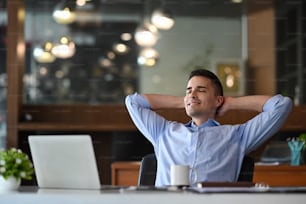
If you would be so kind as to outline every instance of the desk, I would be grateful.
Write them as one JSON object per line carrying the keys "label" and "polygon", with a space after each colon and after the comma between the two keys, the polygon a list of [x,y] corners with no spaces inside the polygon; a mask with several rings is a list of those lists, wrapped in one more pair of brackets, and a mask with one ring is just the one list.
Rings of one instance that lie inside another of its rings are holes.
{"label": "desk", "polygon": [[[292,166],[283,164],[283,165],[268,166],[262,165],[255,165],[254,172],[253,183],[265,183],[271,186],[306,186],[306,165],[298,166]],[[112,165],[112,185],[125,185],[129,186],[137,185],[139,170],[140,162],[114,162]]]}
{"label": "desk", "polygon": [[284,204],[293,203],[304,203],[306,199],[306,193],[274,193],[268,193],[264,192],[260,193],[208,193],[200,194],[182,191],[178,192],[150,191],[134,191],[106,190],[102,191],[70,190],[45,190],[39,191],[29,191],[0,194],[0,204],[50,204],[60,203],[71,204],[99,204],[103,203],[112,204],[120,204],[124,203],[137,204],[165,204],[173,203],[180,204],[187,204],[185,203],[200,204],[206,203],[213,204],[242,204],[249,203],[247,204],[270,203]]}
{"label": "desk", "polygon": [[299,166],[281,165],[270,166],[260,165],[255,165],[254,173],[253,182],[258,183],[262,183],[262,182],[270,185],[271,186],[306,186],[306,165]]}

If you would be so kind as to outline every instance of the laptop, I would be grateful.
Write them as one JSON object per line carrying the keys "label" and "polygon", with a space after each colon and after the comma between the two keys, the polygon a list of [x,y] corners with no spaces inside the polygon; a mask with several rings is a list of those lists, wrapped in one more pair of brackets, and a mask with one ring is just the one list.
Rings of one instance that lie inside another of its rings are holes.
{"label": "laptop", "polygon": [[34,167],[36,177],[39,188],[52,189],[56,188],[61,189],[100,189],[101,187],[94,151],[92,141],[90,135],[30,135],[28,139]]}

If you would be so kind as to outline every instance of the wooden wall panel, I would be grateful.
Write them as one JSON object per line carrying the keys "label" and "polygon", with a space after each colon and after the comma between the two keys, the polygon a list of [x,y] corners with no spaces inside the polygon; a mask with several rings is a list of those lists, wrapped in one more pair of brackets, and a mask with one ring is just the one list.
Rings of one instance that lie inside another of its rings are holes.
{"label": "wooden wall panel", "polygon": [[7,83],[8,88],[7,99],[7,146],[10,147],[14,146],[15,148],[18,144],[18,132],[17,128],[19,120],[22,101],[23,87],[23,78],[25,62],[25,54],[24,31],[24,20],[25,16],[24,1],[22,0],[11,0],[7,1],[8,13],[7,44],[7,74],[8,78]]}
{"label": "wooden wall panel", "polygon": [[276,90],[276,86],[275,61],[275,24],[274,19],[275,14],[274,1],[272,0],[261,1],[253,0],[248,0],[247,11],[248,40],[248,62],[247,66],[248,68],[247,72],[248,72],[247,86],[253,91],[249,94],[267,94],[271,95],[275,94]]}

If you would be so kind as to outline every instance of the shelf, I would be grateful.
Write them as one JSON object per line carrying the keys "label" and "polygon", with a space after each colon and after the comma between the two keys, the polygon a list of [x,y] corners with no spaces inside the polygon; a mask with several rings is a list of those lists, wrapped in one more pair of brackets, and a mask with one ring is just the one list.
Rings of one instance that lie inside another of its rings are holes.
{"label": "shelf", "polygon": [[[70,108],[68,112],[63,112],[59,111],[54,113],[51,111],[53,110],[52,106],[46,107],[38,107],[26,108],[26,111],[32,113],[34,119],[39,119],[40,122],[36,121],[19,122],[17,126],[18,131],[133,131],[137,130],[133,123],[130,119],[128,113],[124,111],[124,106],[115,106],[117,107],[104,106],[88,109],[88,107],[84,108],[78,107]],[[305,104],[300,106],[294,106],[292,111],[284,125],[282,126],[281,131],[306,131],[306,121],[300,119],[306,117],[306,108]],[[222,124],[240,124],[254,117],[258,113],[250,111],[233,111],[217,119]],[[158,112],[169,120],[179,121],[180,122],[185,123],[190,120],[185,114],[184,110],[179,111],[177,110],[168,110],[169,111]],[[66,107],[59,107],[58,105],[57,110],[66,110]]]}

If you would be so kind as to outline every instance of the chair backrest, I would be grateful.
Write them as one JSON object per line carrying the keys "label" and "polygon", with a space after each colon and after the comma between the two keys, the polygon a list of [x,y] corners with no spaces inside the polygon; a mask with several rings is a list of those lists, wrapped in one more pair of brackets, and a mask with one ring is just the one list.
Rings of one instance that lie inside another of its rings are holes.
{"label": "chair backrest", "polygon": [[[156,158],[154,153],[144,156],[141,162],[138,180],[138,186],[154,186],[155,184],[156,175],[157,163]],[[238,179],[238,181],[252,182],[253,178],[254,166],[254,159],[248,156],[245,156],[243,160],[242,165]]]}
{"label": "chair backrest", "polygon": [[141,163],[139,173],[138,182],[138,186],[153,186],[155,185],[156,173],[157,167],[157,163],[156,158],[154,152],[153,154],[149,154],[143,157]]}
{"label": "chair backrest", "polygon": [[243,160],[239,176],[237,181],[242,181],[251,182],[253,181],[254,165],[254,159],[252,157],[246,156],[245,156]]}

